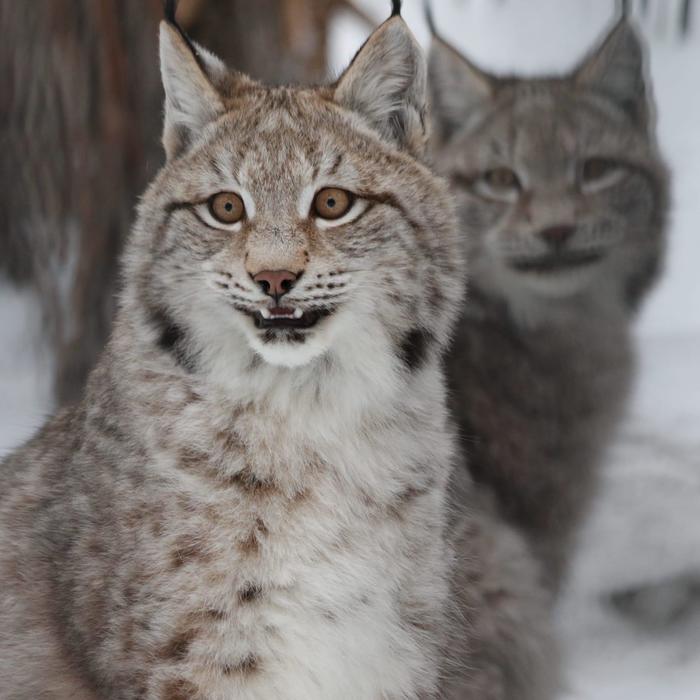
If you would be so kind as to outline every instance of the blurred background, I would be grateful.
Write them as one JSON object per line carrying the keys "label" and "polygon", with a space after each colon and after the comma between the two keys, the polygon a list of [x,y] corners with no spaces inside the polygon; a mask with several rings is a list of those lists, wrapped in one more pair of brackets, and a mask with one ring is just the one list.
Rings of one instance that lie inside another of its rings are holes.
{"label": "blurred background", "polygon": [[[56,406],[75,399],[109,332],[118,280],[118,259],[139,195],[160,164],[161,91],[157,59],[157,30],[162,0],[0,0],[0,135],[3,156],[0,167],[0,456],[26,439]],[[674,204],[667,272],[636,323],[640,371],[629,415],[607,458],[602,491],[582,536],[569,587],[557,613],[566,656],[567,700],[698,700],[700,696],[700,272],[700,24],[698,0],[629,0],[626,4],[648,42],[661,146],[674,174]],[[234,66],[268,82],[314,82],[339,73],[374,26],[388,15],[389,0],[181,0],[178,17],[190,35]],[[617,5],[610,0],[433,0],[436,21],[442,34],[486,69],[530,75],[564,72],[578,61],[614,19]],[[419,0],[406,0],[404,16],[425,46],[429,41]],[[648,615],[627,612],[630,600],[643,603]]]}

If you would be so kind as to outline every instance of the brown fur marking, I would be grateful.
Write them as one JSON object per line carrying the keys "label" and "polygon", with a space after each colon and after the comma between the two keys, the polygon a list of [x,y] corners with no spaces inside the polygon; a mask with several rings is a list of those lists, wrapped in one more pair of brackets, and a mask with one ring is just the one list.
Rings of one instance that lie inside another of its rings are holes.
{"label": "brown fur marking", "polygon": [[230,676],[235,674],[245,676],[250,675],[260,670],[260,663],[258,658],[253,654],[249,654],[238,662],[230,664],[226,664],[222,669],[224,675]]}

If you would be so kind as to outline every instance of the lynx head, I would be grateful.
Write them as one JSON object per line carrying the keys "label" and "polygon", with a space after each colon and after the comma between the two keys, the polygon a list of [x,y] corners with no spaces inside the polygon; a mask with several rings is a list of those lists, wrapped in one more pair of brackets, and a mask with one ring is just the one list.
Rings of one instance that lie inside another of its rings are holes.
{"label": "lynx head", "polygon": [[627,309],[634,308],[657,273],[663,245],[662,228],[667,205],[666,174],[656,151],[640,41],[629,23],[622,19],[599,46],[569,75],[553,78],[505,78],[485,73],[437,37],[433,41],[429,67],[436,123],[436,158],[438,169],[449,177],[456,197],[470,260],[472,284],[508,302],[534,303],[545,309],[551,304],[569,304],[592,295]]}
{"label": "lynx head", "polygon": [[161,63],[165,95],[164,144],[168,160],[145,196],[127,258],[127,300],[152,325],[153,336],[174,347],[178,356],[220,363],[246,352],[258,364],[291,367],[307,365],[324,354],[393,353],[397,362],[412,355],[409,346],[418,338],[422,349],[444,343],[462,285],[458,236],[449,191],[421,162],[427,138],[425,62],[417,44],[398,11],[373,33],[335,84],[317,88],[267,88],[234,71],[182,34],[172,16],[160,28]]}

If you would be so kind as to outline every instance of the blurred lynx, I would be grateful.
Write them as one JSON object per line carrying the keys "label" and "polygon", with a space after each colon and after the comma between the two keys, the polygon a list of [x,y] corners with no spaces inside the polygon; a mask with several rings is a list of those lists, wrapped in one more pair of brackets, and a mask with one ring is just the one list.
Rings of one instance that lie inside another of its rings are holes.
{"label": "blurred lynx", "polygon": [[664,227],[668,206],[667,175],[657,150],[649,98],[645,84],[642,46],[631,26],[623,19],[575,71],[562,77],[537,79],[490,76],[437,37],[432,44],[430,68],[436,125],[435,156],[438,169],[448,177],[457,201],[470,267],[470,294],[449,359],[452,405],[464,441],[471,475],[494,495],[502,513],[526,535],[542,564],[550,589],[556,590],[566,569],[573,538],[595,487],[597,466],[624,407],[634,365],[630,339],[630,321],[659,273],[664,245]]}
{"label": "blurred lynx", "polygon": [[453,208],[446,186],[420,163],[426,140],[426,67],[418,46],[400,16],[393,16],[373,34],[335,85],[315,89],[266,88],[234,72],[179,31],[169,2],[169,20],[161,25],[161,65],[166,96],[164,142],[168,161],[145,194],[125,256],[124,287],[113,335],[79,406],[57,414],[32,441],[3,463],[0,491],[0,698],[7,699],[173,700],[272,699],[393,700],[434,697],[441,660],[451,560],[446,542],[446,493],[454,456],[439,359],[461,300],[464,276]]}

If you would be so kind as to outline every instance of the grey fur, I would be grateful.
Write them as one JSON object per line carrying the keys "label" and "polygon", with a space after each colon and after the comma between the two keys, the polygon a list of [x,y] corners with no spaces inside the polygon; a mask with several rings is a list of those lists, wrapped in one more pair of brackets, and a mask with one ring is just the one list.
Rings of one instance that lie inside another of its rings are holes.
{"label": "grey fur", "polygon": [[[623,410],[634,370],[629,322],[658,275],[663,256],[668,199],[668,176],[657,149],[648,92],[645,84],[642,45],[631,26],[623,19],[570,76],[528,79],[490,76],[437,37],[433,43],[430,65],[436,120],[435,158],[438,169],[452,181],[471,269],[470,294],[448,362],[452,402],[473,477],[495,495],[502,514],[526,536],[542,564],[548,587],[556,591],[565,572],[577,528],[595,490],[598,464]],[[502,189],[491,187],[494,167],[516,172],[521,185]],[[582,165],[589,158],[599,159],[590,166]]]}
{"label": "grey fur", "polygon": [[[547,613],[565,575],[578,528],[596,488],[599,462],[623,412],[635,366],[629,326],[639,305],[658,276],[663,256],[668,199],[668,176],[656,146],[641,44],[632,28],[623,19],[573,73],[563,77],[524,79],[489,75],[435,36],[428,67],[435,115],[434,157],[438,171],[450,179],[460,216],[464,247],[470,263],[470,291],[447,362],[453,412],[458,425],[469,473],[495,511],[525,540],[510,558],[513,567],[495,577],[506,586],[501,597],[508,602],[508,591],[520,585],[519,598],[518,623],[504,615],[503,635],[494,625],[481,634],[482,652],[495,669],[480,698],[512,700],[552,698],[556,684],[556,659],[551,652]],[[474,590],[468,579],[456,588],[469,600]],[[471,697],[457,682],[450,698]],[[469,538],[457,548],[470,552]]]}

